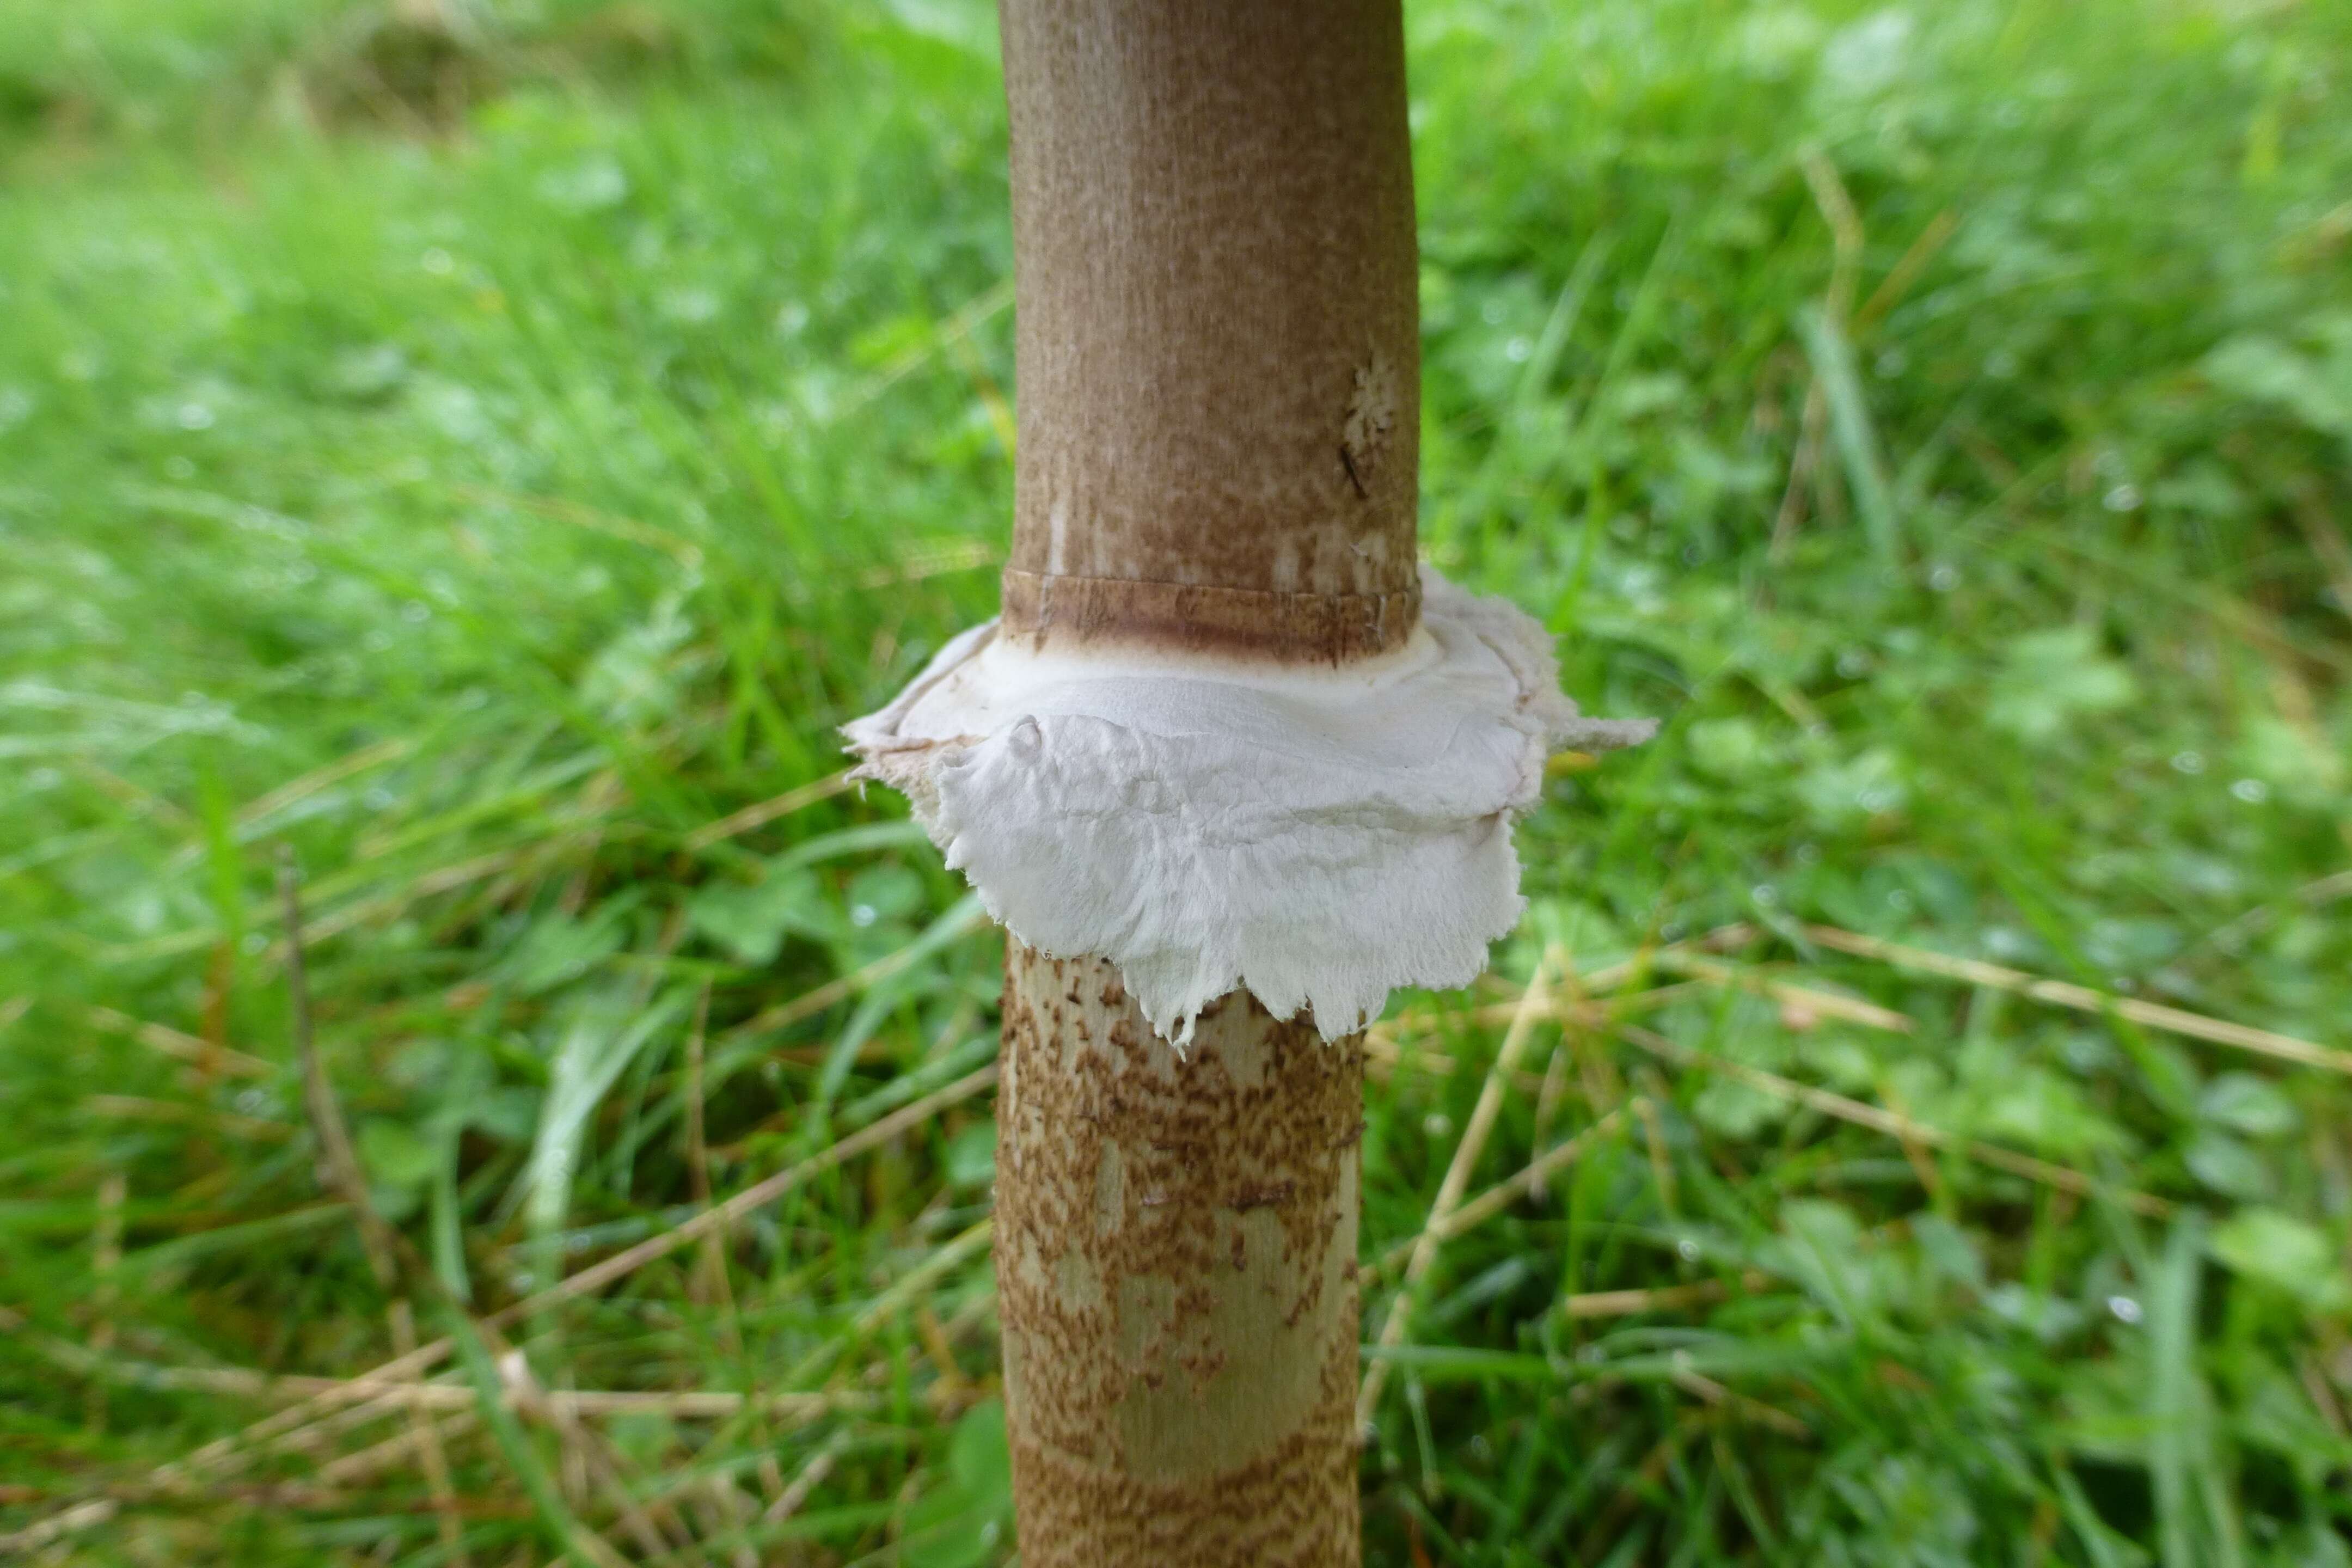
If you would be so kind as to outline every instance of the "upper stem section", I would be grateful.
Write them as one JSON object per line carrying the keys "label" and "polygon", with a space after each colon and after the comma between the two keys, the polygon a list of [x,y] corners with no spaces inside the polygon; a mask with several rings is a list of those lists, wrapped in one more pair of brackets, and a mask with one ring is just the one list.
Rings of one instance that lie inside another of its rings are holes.
{"label": "upper stem section", "polygon": [[1418,609],[1415,551],[1419,399],[1417,268],[1400,0],[1001,0],[1016,263],[1019,426],[1014,542],[1004,580],[1004,633],[1052,644],[1150,644],[1292,663],[1344,661],[1391,649],[1411,636]]}

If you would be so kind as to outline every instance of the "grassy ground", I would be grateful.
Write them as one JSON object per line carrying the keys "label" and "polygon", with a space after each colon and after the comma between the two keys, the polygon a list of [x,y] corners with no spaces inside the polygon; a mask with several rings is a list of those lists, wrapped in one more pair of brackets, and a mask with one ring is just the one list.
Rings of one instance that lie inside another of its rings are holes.
{"label": "grassy ground", "polygon": [[[1010,501],[1003,132],[986,12],[942,0],[823,10],[769,0],[477,0],[383,10],[311,0],[96,0],[0,9],[0,1534],[57,1563],[436,1563],[583,1560],[973,1565],[1006,1550],[986,1231],[996,946],[891,797],[832,794],[833,733],[990,605]],[[1477,1186],[1580,1134],[1574,1162],[1444,1247],[1397,1354],[1362,1478],[1373,1563],[2352,1564],[2352,1092],[2351,1009],[2352,7],[2190,0],[1976,0],[1874,11],[1839,0],[1416,0],[1412,20],[1429,376],[1423,539],[1446,571],[1547,616],[1588,710],[1665,716],[1656,745],[1559,778],[1523,835],[1533,912],[1482,994],[1406,999],[1381,1036],[1365,1151],[1368,1324],[1397,1289],[1379,1262],[1420,1230],[1518,996],[1549,950],[1617,1003],[1537,1025]],[[278,847],[299,858],[318,1047],[375,1198],[417,1258],[419,1337],[457,1330],[422,1446],[397,1410],[212,1447],[291,1398],[251,1372],[351,1378],[397,1348],[360,1227],[321,1185],[290,1025]],[[772,1203],[573,1300],[517,1303],[847,1139]],[[1952,978],[1822,927],[1984,961],[2096,991],[2074,1009],[1980,971]],[[551,1403],[491,1399],[512,1347]]]}

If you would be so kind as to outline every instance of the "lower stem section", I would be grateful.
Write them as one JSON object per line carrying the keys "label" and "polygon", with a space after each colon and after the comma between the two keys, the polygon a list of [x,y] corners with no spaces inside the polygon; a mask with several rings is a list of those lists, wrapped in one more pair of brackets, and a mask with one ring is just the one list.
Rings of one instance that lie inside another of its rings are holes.
{"label": "lower stem section", "polygon": [[1363,1056],[1357,1037],[1327,1046],[1309,1025],[1276,1020],[1244,993],[1224,997],[1202,1014],[1184,1058],[1151,1030],[1105,960],[1050,958],[1007,941],[995,1239],[1021,1557],[1027,1568],[1356,1568],[1360,1542],[1352,1410],[1360,1352],[1356,1250]]}

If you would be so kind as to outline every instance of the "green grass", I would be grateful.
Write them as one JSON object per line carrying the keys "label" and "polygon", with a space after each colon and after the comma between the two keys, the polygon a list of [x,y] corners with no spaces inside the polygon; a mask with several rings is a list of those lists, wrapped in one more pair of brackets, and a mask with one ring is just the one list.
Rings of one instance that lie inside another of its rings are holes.
{"label": "green grass", "polygon": [[[1559,778],[1522,835],[1532,913],[1496,970],[1519,982],[1555,942],[1584,970],[1738,920],[1760,934],[1727,961],[1903,1014],[1906,1034],[1722,985],[1685,984],[1637,1017],[1693,1066],[1627,1032],[1542,1033],[1528,1058],[1556,1089],[1512,1097],[1477,1185],[1641,1095],[1551,1189],[1444,1248],[1363,1464],[1373,1563],[2352,1563],[2352,1088],[2342,1076],[1847,955],[1805,934],[1826,923],[2319,1041],[2351,1046],[2352,8],[2187,0],[1749,5],[1725,0],[1416,0],[1412,16],[1428,371],[1423,542],[1444,570],[1546,616],[1588,710],[1666,718],[1655,745]],[[289,1037],[277,847],[302,865],[320,1044],[382,1205],[454,1292],[485,1314],[694,1212],[686,1131],[698,1008],[712,1188],[723,1198],[990,1059],[998,950],[892,797],[836,795],[726,838],[697,830],[838,768],[833,726],[889,694],[949,633],[988,613],[1010,505],[1003,123],[984,9],[465,0],[448,29],[322,0],[116,0],[0,11],[0,1533],[104,1497],[122,1510],[42,1560],[89,1563],[443,1562],[413,1462],[316,1492],[322,1465],[401,1431],[383,1420],[174,1494],[148,1475],[272,1407],[156,1368],[355,1374],[390,1357],[385,1306],[348,1214],[322,1205]],[[691,1248],[505,1331],[549,1389],[835,1392],[814,1418],[637,1411],[590,1418],[593,1445],[497,1414],[447,1440],[474,1563],[542,1563],[581,1525],[644,1557],[586,1453],[724,1563],[733,1495],[764,1562],[960,1565],[995,1556],[1004,1500],[984,1233],[991,1123],[977,1096],[804,1183],[732,1233],[722,1289]],[[1440,1064],[1375,1082],[1365,1148],[1367,1259],[1418,1232],[1501,1033],[1412,997]],[[1791,1103],[1789,1079],[2076,1172],[2088,1196]],[[761,1015],[930,935],[921,958],[778,1026]],[[1593,1294],[1714,1282],[1721,1296],[1591,1317]],[[496,1346],[471,1341],[444,1386],[494,1387]],[[1859,217],[1839,304],[1836,190]]]}

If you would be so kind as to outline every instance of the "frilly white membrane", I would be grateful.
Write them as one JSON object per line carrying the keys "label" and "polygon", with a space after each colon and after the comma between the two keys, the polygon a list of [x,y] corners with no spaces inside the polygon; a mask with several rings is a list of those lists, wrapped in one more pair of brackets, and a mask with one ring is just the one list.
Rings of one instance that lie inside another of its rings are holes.
{"label": "frilly white membrane", "polygon": [[1244,986],[1278,1018],[1310,1010],[1320,1034],[1335,1040],[1378,1016],[1391,987],[1464,985],[1523,911],[1511,824],[1537,803],[1550,751],[1613,749],[1648,739],[1655,721],[1589,720],[1560,691],[1549,635],[1513,604],[1470,595],[1423,566],[1421,628],[1396,652],[1339,670],[1034,651],[997,637],[994,621],[961,634],[887,707],[843,729],[864,777],[903,790],[933,839],[1015,938],[1050,954],[1107,956],[1153,1026],[1181,1047],[1207,1003]]}

